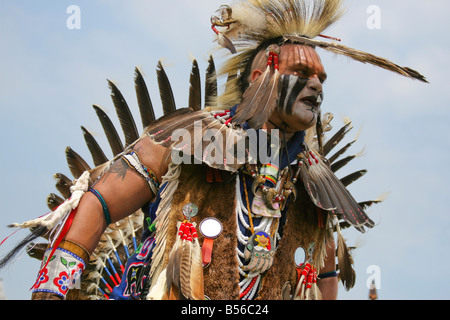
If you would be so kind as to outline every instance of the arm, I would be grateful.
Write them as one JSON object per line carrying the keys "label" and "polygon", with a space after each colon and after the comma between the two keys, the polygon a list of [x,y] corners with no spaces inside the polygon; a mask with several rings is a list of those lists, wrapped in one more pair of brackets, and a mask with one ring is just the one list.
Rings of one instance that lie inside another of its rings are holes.
{"label": "arm", "polygon": [[[109,169],[95,184],[95,188],[103,197],[108,207],[110,214],[112,223],[120,220],[131,214],[153,199],[155,195],[151,191],[146,182],[137,172],[128,166],[124,160],[120,159],[115,162]],[[74,221],[65,239],[78,243],[82,246],[90,253],[94,251],[101,236],[107,227],[101,204],[94,194],[88,192],[83,197],[80,202]],[[167,170],[168,164],[168,155],[169,151],[165,148],[152,142],[148,137],[147,137],[137,143],[133,150],[138,153],[143,164],[153,171],[160,182]]]}
{"label": "arm", "polygon": [[[331,277],[324,278],[318,280],[318,286],[322,294],[322,300],[337,300],[338,284],[338,279],[336,275]],[[333,238],[329,238],[327,242],[327,249],[326,247],[327,254],[323,268],[319,270],[319,274],[323,274],[331,272],[336,271],[335,252],[335,243]]]}
{"label": "arm", "polygon": [[[41,269],[33,292],[32,299],[64,299],[67,293],[67,289],[60,286],[61,279],[84,270],[86,264],[89,260],[89,256],[94,252],[103,233],[107,227],[102,205],[97,197],[92,192],[88,192],[83,195],[77,208],[76,214],[69,230],[65,238],[57,248],[53,248],[55,259],[45,260],[51,250],[47,251],[44,257],[44,261],[48,261],[45,267]],[[111,223],[121,220],[134,212],[153,199],[154,195],[145,179],[128,165],[126,161],[120,158],[114,162],[111,166],[99,179],[93,186],[101,195],[108,208]],[[149,138],[145,137],[134,146],[133,150],[138,154],[142,164],[143,164],[154,173],[159,182],[168,169],[169,150],[153,143]],[[67,261],[63,266],[60,261]],[[70,265],[70,270],[66,267]]]}

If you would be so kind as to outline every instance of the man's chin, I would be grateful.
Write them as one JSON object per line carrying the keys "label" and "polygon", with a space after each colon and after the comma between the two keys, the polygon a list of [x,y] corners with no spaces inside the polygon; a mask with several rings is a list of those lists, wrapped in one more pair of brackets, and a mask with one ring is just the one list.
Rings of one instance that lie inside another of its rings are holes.
{"label": "man's chin", "polygon": [[316,125],[317,117],[309,121],[305,120],[303,117],[299,118],[294,115],[293,115],[285,122],[287,125],[286,131],[292,133],[299,131],[304,131],[313,127]]}

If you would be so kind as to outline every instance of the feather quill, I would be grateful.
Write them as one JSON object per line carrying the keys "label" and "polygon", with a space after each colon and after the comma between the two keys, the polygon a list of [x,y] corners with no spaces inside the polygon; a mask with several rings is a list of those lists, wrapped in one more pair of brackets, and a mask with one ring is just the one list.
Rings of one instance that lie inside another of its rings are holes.
{"label": "feather quill", "polygon": [[257,106],[259,106],[263,97],[267,91],[265,91],[271,79],[270,74],[270,66],[268,66],[262,75],[261,75],[253,82],[250,85],[244,93],[242,101],[238,106],[236,110],[236,113],[233,118],[233,123],[239,125],[243,123],[249,119],[253,116],[256,110]]}
{"label": "feather quill", "polygon": [[[161,197],[161,201],[156,214],[155,222],[157,226],[155,237],[156,243],[153,250],[151,268],[149,275],[149,279],[151,279],[151,288],[153,288],[157,282],[160,286],[166,283],[166,281],[161,280],[162,273],[167,273],[167,269],[165,266],[163,259],[163,255],[166,250],[166,237],[168,232],[169,214],[171,207],[171,200],[175,191],[177,190],[178,184],[178,180],[181,170],[179,165],[171,164],[168,171],[164,177],[162,182],[165,186],[160,195]],[[151,294],[153,289],[149,289]],[[158,290],[159,293],[162,290]]]}
{"label": "feather quill", "polygon": [[137,249],[137,245],[136,232],[133,221],[131,218],[131,216],[130,216],[126,218],[128,221],[129,236],[130,234],[131,236],[131,240],[133,244],[134,251],[138,250]]}
{"label": "feather quill", "polygon": [[347,291],[351,289],[355,284],[356,276],[355,271],[352,266],[353,264],[353,260],[351,256],[350,252],[343,237],[338,220],[336,216],[334,216],[335,225],[336,227],[338,244],[337,249],[338,264],[339,272],[339,276]]}
{"label": "feather quill", "polygon": [[99,119],[104,131],[113,154],[115,156],[123,152],[124,148],[116,129],[107,114],[98,106],[94,105],[93,107]]}
{"label": "feather quill", "polygon": [[215,105],[216,99],[217,101],[218,90],[216,70],[215,64],[214,60],[212,56],[210,56],[208,62],[208,66],[206,71],[205,84],[205,107],[209,107]]}
{"label": "feather quill", "polygon": [[328,158],[328,162],[331,164],[333,163],[342,155],[357,141],[355,140],[353,140],[345,145],[345,146],[340,149],[332,156]]}
{"label": "feather quill", "polygon": [[399,74],[406,77],[428,83],[427,79],[421,74],[419,72],[408,67],[402,67],[387,59],[362,51],[358,50],[333,42],[326,42],[293,35],[285,35],[284,38],[295,43],[300,43],[316,47],[319,47],[330,52],[346,56],[356,61],[363,63],[371,64],[376,66]]}
{"label": "feather quill", "polygon": [[90,166],[87,163],[82,157],[71,148],[67,146],[66,151],[66,159],[70,170],[75,179],[78,179],[83,173],[83,172],[91,170]]}
{"label": "feather quill", "polygon": [[192,69],[190,74],[189,101],[188,106],[195,111],[196,111],[200,110],[202,106],[201,91],[201,84],[200,73],[198,63],[194,58],[194,60],[192,65]]}
{"label": "feather quill", "polygon": [[323,155],[326,156],[346,135],[353,127],[352,128],[351,122],[348,122],[342,127],[324,144],[323,149]]}
{"label": "feather quill", "polygon": [[382,200],[371,200],[367,201],[359,202],[359,205],[364,209],[366,209],[370,207],[374,204],[377,204],[382,202]]}
{"label": "feather quill", "polygon": [[345,187],[349,186],[352,183],[356,181],[362,177],[367,173],[367,170],[360,170],[355,172],[354,172],[340,179],[340,180]]}
{"label": "feather quill", "polygon": [[26,251],[29,256],[38,260],[41,261],[43,260],[45,252],[48,248],[48,244],[44,243],[29,243],[26,248]]}
{"label": "feather quill", "polygon": [[71,190],[69,189],[73,186],[73,182],[65,175],[61,173],[56,173],[55,175],[54,173],[54,178],[56,181],[55,185],[56,189],[60,192],[64,199],[68,199],[71,195]]}
{"label": "feather quill", "polygon": [[166,269],[166,278],[167,276],[166,289],[171,300],[178,300],[181,298],[180,293],[180,286],[181,288],[180,279],[180,265],[181,257],[183,250],[181,239],[178,238],[170,253],[168,263]]}
{"label": "feather quill", "polygon": [[248,123],[252,129],[258,129],[262,127],[267,121],[277,106],[280,88],[279,84],[280,82],[280,72],[276,69],[274,73],[271,78],[265,93],[260,102],[260,103],[252,107],[255,109],[254,113],[252,117],[248,119]]}
{"label": "feather quill", "polygon": [[120,222],[116,222],[117,230],[117,231],[120,236],[120,240],[126,255],[127,260],[130,256],[130,252],[129,254],[127,239],[124,234],[121,227]]}
{"label": "feather quill", "polygon": [[229,50],[232,54],[236,54],[236,49],[233,43],[228,36],[222,33],[218,33],[218,43],[223,47]]}
{"label": "feather quill", "polygon": [[139,134],[135,124],[134,120],[127,103],[122,94],[115,84],[112,81],[108,80],[108,84],[111,91],[111,97],[116,110],[117,115],[125,137],[125,147],[132,144],[134,142],[139,138]]}
{"label": "feather quill", "polygon": [[345,166],[352,160],[363,155],[364,153],[364,149],[354,155],[348,156],[342,159],[331,164],[331,169],[333,172],[337,172],[337,171]]}
{"label": "feather quill", "polygon": [[63,199],[55,194],[53,193],[52,193],[47,196],[47,205],[49,209],[53,211],[56,208],[64,202],[64,199]]}
{"label": "feather quill", "polygon": [[355,156],[357,155],[351,155],[342,159],[331,164],[331,169],[333,172],[337,172],[337,171],[345,166],[352,160],[357,157]]}
{"label": "feather quill", "polygon": [[192,242],[187,240],[182,240],[182,250],[180,262],[180,285],[181,293],[187,298],[191,298],[191,281],[190,283],[191,277],[192,251]]}
{"label": "feather quill", "polygon": [[108,161],[108,160],[103,151],[95,139],[92,135],[87,129],[82,126],[83,127],[81,127],[86,144],[90,152],[95,166],[98,166]]}
{"label": "feather quill", "polygon": [[[203,161],[216,168],[233,171],[238,169],[242,165],[235,159],[231,159],[226,163],[222,161],[222,163],[214,162],[215,157],[208,154],[206,158],[204,152],[208,147],[213,146],[209,140],[204,137],[204,133],[210,130],[217,130],[217,135],[221,135],[223,144],[227,141],[232,141],[236,144],[245,139],[245,132],[240,129],[234,129],[229,127],[214,117],[208,109],[204,109],[199,111],[194,112],[189,109],[178,109],[176,115],[168,116],[164,119],[159,120],[149,128],[146,132],[152,140],[166,147],[182,151],[188,155],[197,157],[202,156],[198,160]],[[172,133],[177,129],[182,129],[186,130],[187,137],[183,137],[182,141],[187,143],[183,145],[177,141],[172,141]],[[227,145],[228,148],[232,147]]]}
{"label": "feather quill", "polygon": [[136,66],[135,71],[135,89],[137,97],[138,104],[140,112],[142,125],[144,129],[149,126],[156,119],[152,102],[144,79],[142,74],[140,70]]}
{"label": "feather quill", "polygon": [[191,273],[190,282],[191,294],[191,298],[197,300],[204,300],[204,287],[203,272],[202,257],[201,248],[199,244],[198,239],[194,239],[192,250],[192,256]]}
{"label": "feather quill", "polygon": [[157,65],[157,77],[160,95],[162,103],[163,111],[164,115],[172,114],[176,109],[176,105],[172,89],[167,75],[161,61],[159,61]]}
{"label": "feather quill", "polygon": [[167,270],[165,268],[160,274],[155,284],[151,289],[146,298],[148,300],[165,300],[169,297],[167,297],[166,275]]}
{"label": "feather quill", "polygon": [[307,191],[311,199],[317,207],[333,213],[340,216],[353,226],[359,231],[363,233],[365,232],[364,226],[370,228],[374,226],[374,222],[370,219],[338,178],[334,174],[330,169],[321,159],[316,153],[313,160],[305,158],[301,159],[302,163],[300,167],[300,175]]}

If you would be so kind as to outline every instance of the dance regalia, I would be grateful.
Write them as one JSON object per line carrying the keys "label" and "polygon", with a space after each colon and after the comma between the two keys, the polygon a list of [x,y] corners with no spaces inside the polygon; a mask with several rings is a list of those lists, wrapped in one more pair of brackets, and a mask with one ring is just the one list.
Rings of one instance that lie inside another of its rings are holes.
{"label": "dance regalia", "polygon": [[[305,81],[299,77],[280,74],[278,67],[278,48],[284,44],[291,43],[312,46],[350,57],[355,60],[376,65],[408,77],[426,81],[417,71],[399,66],[387,60],[331,42],[314,39],[340,17],[340,0],[318,1],[312,9],[302,0],[250,0],[233,8],[226,6],[211,21],[219,43],[234,54],[222,71],[228,78],[224,99],[218,99],[215,63],[210,59],[206,77],[202,109],[199,68],[195,60],[191,71],[189,107],[176,109],[171,88],[162,64],[158,64],[158,78],[164,113],[163,118],[155,119],[153,108],[143,77],[137,68],[135,81],[144,132],[139,134],[127,104],[119,90],[111,81],[112,99],[125,135],[125,144],[121,142],[107,115],[99,107],[94,106],[114,154],[114,159],[107,159],[91,134],[83,128],[84,137],[94,161],[93,169],[72,148],[65,151],[74,182],[62,174],[57,174],[57,188],[63,197],[52,194],[47,198],[51,213],[40,218],[12,226],[32,229],[31,241],[50,232],[49,243],[35,244],[28,251],[30,255],[43,261],[35,286],[35,292],[47,292],[72,299],[320,299],[317,282],[326,257],[326,244],[337,234],[337,272],[346,289],[353,287],[355,280],[352,256],[340,231],[351,226],[362,232],[375,225],[364,212],[365,208],[380,200],[357,202],[345,188],[365,174],[363,169],[340,179],[334,173],[355,157],[343,157],[351,143],[331,154],[350,130],[351,122],[326,139],[325,135],[331,128],[332,115],[319,113],[316,127],[297,133],[278,147],[280,162],[262,162],[248,156],[240,163],[233,152],[226,162],[205,151],[214,140],[204,141],[205,128],[215,129],[222,142],[232,141],[232,145],[248,145],[249,131],[266,132],[260,128],[281,101],[288,101],[288,94]],[[118,159],[122,159],[147,181],[155,200],[125,219],[109,224],[106,205],[101,195],[91,189],[92,184]],[[90,191],[94,193],[102,204],[109,225],[94,252],[90,256],[83,248],[73,249],[73,244],[63,240],[83,194]],[[158,181],[140,160],[133,147],[139,140],[148,138],[172,150],[172,163],[162,181]],[[268,61],[266,73],[244,90],[239,87],[256,53],[267,48]],[[177,129],[183,129],[194,141],[184,145],[175,144],[171,137]],[[173,156],[180,152],[193,162],[174,162]],[[217,151],[227,151],[229,146],[219,143]],[[265,96],[268,88],[276,88],[274,95]],[[196,124],[201,124],[201,132],[195,132]],[[232,42],[237,37],[244,40]]]}

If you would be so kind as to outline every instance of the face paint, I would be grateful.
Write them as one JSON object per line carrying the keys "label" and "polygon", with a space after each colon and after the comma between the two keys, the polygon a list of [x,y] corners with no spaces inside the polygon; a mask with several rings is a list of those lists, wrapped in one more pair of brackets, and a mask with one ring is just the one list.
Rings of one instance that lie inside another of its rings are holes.
{"label": "face paint", "polygon": [[[300,94],[306,86],[308,79],[303,78],[289,74],[283,74],[281,78],[281,90],[279,100],[278,108],[288,115],[292,115],[293,111],[293,106]],[[312,96],[305,101],[310,103],[312,108],[319,108],[323,100],[323,94],[322,93],[316,98]]]}
{"label": "face paint", "polygon": [[306,130],[317,124],[320,111],[319,109],[322,98],[323,87],[322,84],[325,80],[327,76],[319,57],[313,47],[295,44],[286,44],[281,47],[279,69],[281,74],[280,81],[280,93],[277,107],[270,119],[271,123],[279,126],[283,125],[287,133]]}

